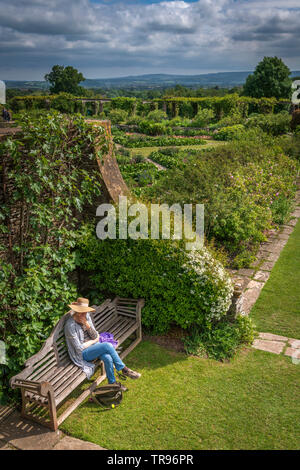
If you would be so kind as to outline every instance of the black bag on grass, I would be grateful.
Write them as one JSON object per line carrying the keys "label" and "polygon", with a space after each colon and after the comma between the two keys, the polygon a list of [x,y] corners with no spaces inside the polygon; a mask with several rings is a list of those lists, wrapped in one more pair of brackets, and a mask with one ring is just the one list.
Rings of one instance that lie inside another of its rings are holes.
{"label": "black bag on grass", "polygon": [[91,392],[91,397],[94,402],[98,405],[107,410],[115,407],[121,404],[123,397],[122,388],[121,390],[121,385],[117,383],[118,384],[113,384],[107,385],[97,388]]}

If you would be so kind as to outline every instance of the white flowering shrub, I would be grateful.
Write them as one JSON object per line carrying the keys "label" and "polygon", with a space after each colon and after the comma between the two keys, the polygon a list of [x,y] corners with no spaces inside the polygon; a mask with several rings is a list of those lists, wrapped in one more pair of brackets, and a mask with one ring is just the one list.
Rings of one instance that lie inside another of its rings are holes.
{"label": "white flowering shrub", "polygon": [[166,240],[108,240],[103,241],[96,238],[93,231],[85,231],[78,247],[78,265],[87,272],[90,280],[90,296],[94,294],[100,298],[107,295],[137,298],[141,297],[145,299],[145,306],[142,313],[142,324],[156,333],[163,333],[167,331],[171,324],[176,324],[187,330],[192,324],[206,327],[208,322],[219,320],[226,314],[230,305],[233,289],[230,278],[219,261],[215,260],[205,247],[199,251],[188,252],[183,249],[183,244]]}

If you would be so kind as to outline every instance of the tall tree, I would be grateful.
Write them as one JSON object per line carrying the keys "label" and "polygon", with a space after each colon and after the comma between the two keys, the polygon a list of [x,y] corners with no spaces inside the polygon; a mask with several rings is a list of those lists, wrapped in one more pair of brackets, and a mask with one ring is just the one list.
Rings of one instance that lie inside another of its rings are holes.
{"label": "tall tree", "polygon": [[291,71],[279,57],[265,57],[257,66],[253,74],[249,75],[244,86],[243,94],[247,96],[259,98],[264,97],[286,98],[289,99],[291,95],[291,85],[292,81],[290,77]]}
{"label": "tall tree", "polygon": [[45,80],[49,82],[51,86],[49,91],[54,94],[62,92],[66,92],[75,95],[84,94],[84,90],[83,87],[79,86],[79,83],[85,80],[84,76],[76,69],[71,66],[66,66],[54,65],[50,73],[45,75]]}

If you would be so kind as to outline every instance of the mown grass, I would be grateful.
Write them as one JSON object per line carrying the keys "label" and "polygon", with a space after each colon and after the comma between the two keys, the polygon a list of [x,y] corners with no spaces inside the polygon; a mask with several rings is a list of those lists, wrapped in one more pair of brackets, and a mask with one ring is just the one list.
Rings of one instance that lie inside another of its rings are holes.
{"label": "mown grass", "polygon": [[287,243],[282,251],[279,259],[272,270],[271,274],[250,314],[260,331],[269,332],[286,336],[293,338],[300,339],[300,238],[300,222],[299,220]]}
{"label": "mown grass", "polygon": [[61,429],[75,437],[96,443],[108,449],[287,449],[300,448],[297,392],[299,381],[299,367],[293,364],[289,358],[251,349],[245,349],[230,363],[224,363],[192,357],[170,351],[145,340],[127,358],[126,365],[143,373],[141,379],[128,382],[129,391],[124,394],[124,400],[120,407],[104,413],[93,403],[86,401],[62,424]]}
{"label": "mown grass", "polygon": [[224,142],[210,141],[206,141],[207,143],[203,145],[194,145],[182,146],[174,147],[176,146],[167,147],[151,147],[131,148],[126,150],[129,150],[132,156],[139,154],[144,155],[142,156],[147,157],[154,151],[158,151],[161,149],[160,148],[164,149],[169,148],[177,148],[181,150],[200,150],[224,144]]}

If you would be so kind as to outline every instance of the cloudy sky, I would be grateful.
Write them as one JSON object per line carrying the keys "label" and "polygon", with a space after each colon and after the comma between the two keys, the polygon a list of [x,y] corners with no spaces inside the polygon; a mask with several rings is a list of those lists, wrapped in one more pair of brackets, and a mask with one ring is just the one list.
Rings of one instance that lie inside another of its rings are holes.
{"label": "cloudy sky", "polygon": [[0,79],[27,80],[40,80],[56,64],[71,65],[77,68],[88,78],[98,78],[155,73],[197,74],[210,72],[252,70],[265,55],[281,57],[292,70],[300,70],[300,0],[126,0],[0,0]]}

